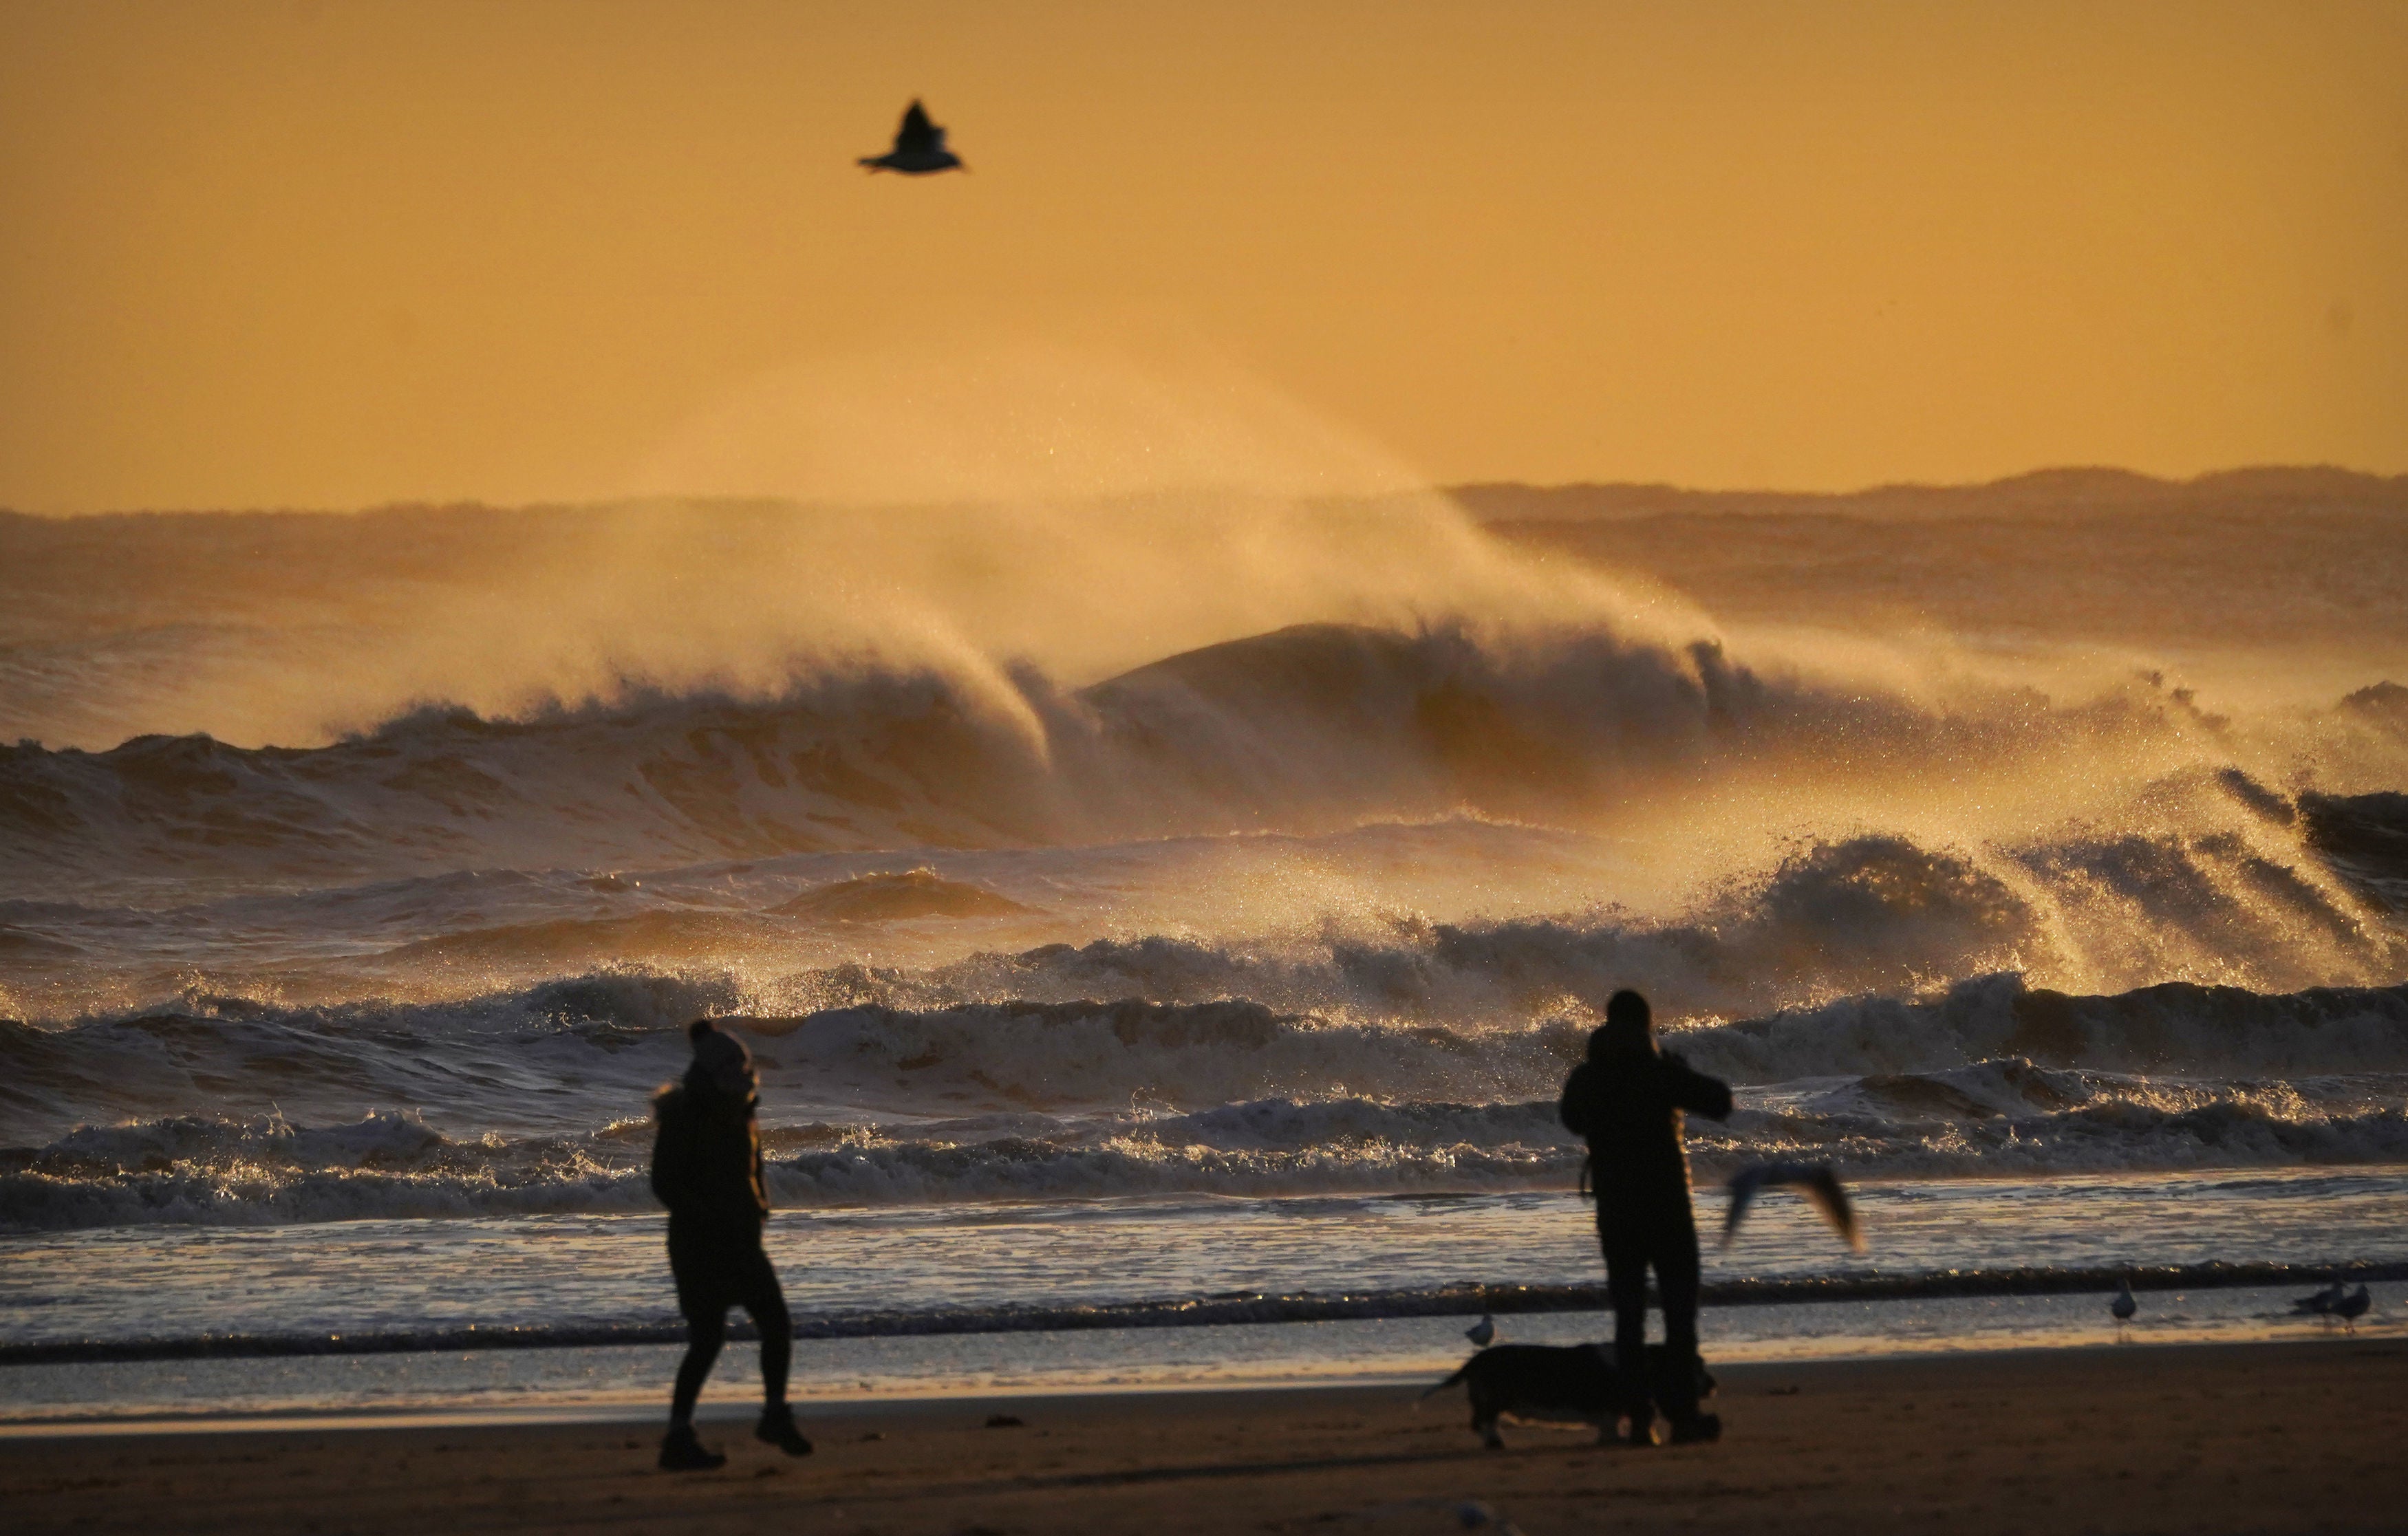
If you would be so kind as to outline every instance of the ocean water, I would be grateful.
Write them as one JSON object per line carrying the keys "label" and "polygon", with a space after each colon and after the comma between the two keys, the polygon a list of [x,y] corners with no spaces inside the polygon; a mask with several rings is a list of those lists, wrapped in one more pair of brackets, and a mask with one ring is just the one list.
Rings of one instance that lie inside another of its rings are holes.
{"label": "ocean water", "polygon": [[[628,1393],[675,1331],[645,1167],[648,1094],[682,1069],[689,1019],[731,1020],[760,1058],[778,1256],[820,1382],[976,1385],[1422,1371],[1465,1304],[1570,1328],[1598,1271],[1554,1096],[1613,989],[1648,992],[1669,1047],[1737,1086],[1733,1119],[1690,1126],[1701,1223],[1719,1221],[1721,1178],[1766,1156],[1828,1161],[1859,1190],[1870,1246],[1857,1256],[1778,1196],[1712,1257],[1713,1340],[1749,1352],[2077,1337],[2118,1271],[2177,1288],[2203,1337],[2291,1326],[2285,1288],[2340,1268],[2389,1277],[2408,1244],[2408,694],[2378,670],[2398,615],[2368,610],[2361,659],[2326,593],[2314,667],[2266,641],[2253,664],[2189,678],[2144,642],[2195,636],[2136,573],[2112,647],[2081,618],[2027,612],[2016,635],[1810,636],[1757,608],[1744,630],[1639,586],[1588,585],[1452,524],[1431,547],[1479,552],[1479,592],[1365,562],[1393,591],[1282,588],[1150,656],[1134,592],[1120,656],[960,610],[931,641],[932,587],[894,603],[893,645],[801,629],[677,632],[648,607],[633,651],[494,649],[544,614],[518,576],[600,537],[596,514],[455,513],[346,520],[116,519],[117,562],[70,559],[90,527],[0,518],[0,711],[27,739],[0,752],[0,1411],[164,1411],[180,1379],[196,1403],[328,1407],[503,1392]],[[746,509],[695,542],[738,568],[768,513]],[[2281,524],[2214,531],[2237,567]],[[2395,561],[2398,535],[2373,524],[2360,553]]]}

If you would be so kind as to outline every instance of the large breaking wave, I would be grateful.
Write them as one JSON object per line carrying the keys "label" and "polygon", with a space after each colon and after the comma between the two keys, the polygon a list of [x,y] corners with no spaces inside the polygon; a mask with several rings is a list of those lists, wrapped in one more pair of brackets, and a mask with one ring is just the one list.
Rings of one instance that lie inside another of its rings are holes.
{"label": "large breaking wave", "polygon": [[[1381,821],[1465,813],[1604,827],[1685,820],[1761,795],[1867,793],[1875,802],[1963,798],[1961,777],[2004,782],[2074,756],[2086,781],[2112,758],[2118,781],[2228,753],[2226,724],[2202,714],[2185,691],[2138,683],[2061,705],[2026,689],[1960,683],[1938,694],[1743,663],[1706,639],[1680,646],[1631,639],[1608,626],[1506,632],[1442,623],[1409,632],[1321,624],[1206,648],[1073,691],[1029,666],[998,676],[864,667],[817,672],[776,698],[651,695],[504,719],[430,709],[325,747],[239,749],[201,736],[137,738],[107,752],[0,746],[0,887],[21,896],[159,886],[168,880],[251,885],[418,876],[464,868],[656,866],[811,851],[1081,843],[1270,829],[1309,833]],[[2365,737],[2359,715],[2333,715],[2329,730]]]}

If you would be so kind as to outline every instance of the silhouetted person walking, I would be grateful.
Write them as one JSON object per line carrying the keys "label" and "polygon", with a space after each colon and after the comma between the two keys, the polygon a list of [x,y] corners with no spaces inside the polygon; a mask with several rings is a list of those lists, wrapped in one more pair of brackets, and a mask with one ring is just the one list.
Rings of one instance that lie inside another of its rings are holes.
{"label": "silhouetted person walking", "polygon": [[1669,1368],[1656,1385],[1676,1443],[1713,1438],[1719,1433],[1719,1418],[1698,1412],[1697,1317],[1701,1267],[1682,1135],[1684,1111],[1724,1121],[1733,1109],[1728,1084],[1689,1069],[1679,1057],[1659,1051],[1645,998],[1627,989],[1609,999],[1605,1024],[1591,1035],[1586,1059],[1568,1078],[1559,1107],[1564,1126],[1587,1140],[1597,1222],[1616,1322],[1616,1359],[1630,1388],[1627,1404],[1634,1443],[1654,1443],[1655,1402],[1648,1392],[1644,1348],[1647,1271],[1655,1270],[1664,1314]]}
{"label": "silhouetted person walking", "polygon": [[809,1455],[813,1447],[797,1429],[785,1396],[794,1333],[780,1285],[761,1241],[768,1208],[756,1119],[758,1086],[750,1053],[740,1041],[702,1019],[689,1026],[695,1059],[681,1083],[664,1085],[652,1098],[656,1133],[651,1178],[655,1194],[668,1209],[667,1248],[681,1310],[689,1327],[689,1347],[677,1373],[668,1431],[662,1443],[659,1464],[664,1470],[711,1470],[727,1459],[698,1443],[692,1422],[696,1400],[724,1341],[727,1310],[741,1305],[759,1331],[765,1404],[755,1436],[793,1456]]}

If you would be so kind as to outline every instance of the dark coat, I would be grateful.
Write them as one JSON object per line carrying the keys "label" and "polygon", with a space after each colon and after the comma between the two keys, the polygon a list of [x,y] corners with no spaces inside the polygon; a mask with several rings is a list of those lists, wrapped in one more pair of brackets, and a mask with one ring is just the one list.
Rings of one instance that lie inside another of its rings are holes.
{"label": "dark coat", "polygon": [[652,1099],[656,1132],[651,1172],[652,1188],[670,1213],[672,1229],[718,1238],[758,1238],[769,1210],[758,1131],[752,1102],[736,1100],[709,1089],[680,1084],[664,1086]]}
{"label": "dark coat", "polygon": [[1590,1149],[1590,1170],[1601,1224],[1620,1213],[1642,1215],[1675,1212],[1685,1220],[1689,1208],[1688,1170],[1682,1141],[1684,1112],[1726,1120],[1734,1107],[1730,1088],[1723,1081],[1691,1069],[1677,1055],[1650,1051],[1594,1056],[1574,1069],[1566,1084],[1558,1110],[1565,1127],[1586,1140]]}

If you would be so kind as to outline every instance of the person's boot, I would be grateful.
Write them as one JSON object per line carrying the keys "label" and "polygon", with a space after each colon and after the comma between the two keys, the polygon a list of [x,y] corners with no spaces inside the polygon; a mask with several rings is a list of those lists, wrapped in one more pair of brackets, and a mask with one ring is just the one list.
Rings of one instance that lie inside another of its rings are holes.
{"label": "person's boot", "polygon": [[1656,1396],[1669,1423],[1670,1443],[1676,1445],[1717,1441],[1722,1428],[1718,1415],[1701,1411],[1700,1402],[1712,1390],[1712,1379],[1706,1371],[1701,1358],[1693,1352],[1677,1352],[1668,1349],[1660,1359]]}
{"label": "person's boot", "polygon": [[1675,1445],[1718,1442],[1722,1427],[1718,1414],[1693,1411],[1684,1417],[1673,1421],[1671,1425],[1670,1443]]}
{"label": "person's boot", "polygon": [[1627,1444],[1641,1447],[1654,1447],[1660,1443],[1656,1414],[1652,1400],[1640,1400],[1629,1409],[1627,1434]]}
{"label": "person's boot", "polygon": [[799,1431],[789,1405],[783,1402],[766,1407],[754,1431],[757,1439],[777,1447],[789,1457],[802,1457],[811,1455],[813,1448],[811,1442]]}
{"label": "person's boot", "polygon": [[723,1467],[727,1459],[724,1455],[706,1448],[699,1442],[692,1426],[688,1424],[672,1427],[663,1440],[658,1463],[660,1470],[681,1471],[710,1471]]}

